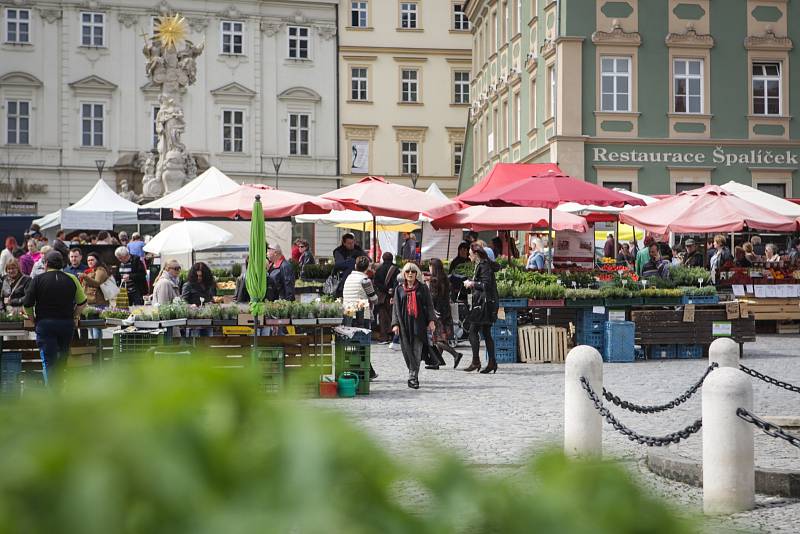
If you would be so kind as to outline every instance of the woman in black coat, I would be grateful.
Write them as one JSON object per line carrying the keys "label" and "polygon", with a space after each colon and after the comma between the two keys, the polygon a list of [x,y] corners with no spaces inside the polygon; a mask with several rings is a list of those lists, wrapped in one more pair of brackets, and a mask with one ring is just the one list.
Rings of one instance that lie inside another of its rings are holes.
{"label": "woman in black coat", "polygon": [[199,306],[213,303],[213,298],[216,294],[216,282],[210,269],[204,262],[198,262],[193,265],[182,288],[181,297],[187,304]]}
{"label": "woman in black coat", "polygon": [[[470,259],[477,264],[473,278],[464,282],[464,287],[472,290],[472,307],[467,318],[469,325],[469,339],[473,356],[471,364],[465,371],[469,372],[478,370],[483,374],[496,373],[497,367],[494,342],[491,333],[491,327],[497,319],[499,303],[495,274],[500,268],[498,264],[489,260],[488,256],[482,247],[476,243],[472,243],[470,250]],[[479,333],[482,333],[488,354],[488,362],[486,368],[481,371]]]}
{"label": "woman in black coat", "polygon": [[401,348],[409,372],[408,387],[419,390],[418,374],[423,352],[429,348],[428,332],[433,333],[435,326],[435,314],[430,292],[426,285],[421,281],[421,271],[414,263],[408,262],[401,271],[405,281],[396,287],[392,318],[392,328],[395,335],[399,335]]}

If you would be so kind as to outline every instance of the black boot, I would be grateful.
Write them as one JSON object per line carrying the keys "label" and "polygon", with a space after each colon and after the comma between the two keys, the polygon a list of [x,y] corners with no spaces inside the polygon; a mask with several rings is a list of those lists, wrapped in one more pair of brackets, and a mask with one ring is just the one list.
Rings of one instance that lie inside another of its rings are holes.
{"label": "black boot", "polygon": [[481,367],[481,365],[479,357],[475,356],[474,355],[471,363],[470,366],[464,369],[465,372],[480,371]]}
{"label": "black boot", "polygon": [[481,370],[480,373],[483,374],[496,373],[498,366],[495,358],[490,356],[489,359],[488,363],[485,369]]}

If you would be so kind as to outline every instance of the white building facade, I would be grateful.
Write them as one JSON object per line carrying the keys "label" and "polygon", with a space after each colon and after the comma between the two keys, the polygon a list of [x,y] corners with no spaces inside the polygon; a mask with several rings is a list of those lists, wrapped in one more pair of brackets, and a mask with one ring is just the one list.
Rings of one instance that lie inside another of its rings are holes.
{"label": "white building facade", "polygon": [[[0,47],[0,104],[3,117],[0,158],[3,168],[0,195],[5,200],[37,201],[39,215],[64,207],[82,197],[98,178],[97,161],[104,161],[103,179],[116,189],[124,178],[141,192],[137,155],[154,147],[154,120],[158,104],[158,89],[148,84],[143,53],[144,34],[152,35],[157,16],[179,13],[189,22],[189,38],[196,44],[205,41],[205,50],[197,60],[197,81],[187,89],[184,100],[187,127],[182,140],[202,164],[214,165],[237,182],[276,184],[274,161],[280,163],[280,188],[317,195],[337,188],[337,167],[336,0],[295,0],[288,2],[246,0],[224,3],[189,0],[66,0],[58,1],[2,0],[2,43]],[[329,255],[335,240],[336,230],[297,226],[294,235],[310,237],[321,255]]]}

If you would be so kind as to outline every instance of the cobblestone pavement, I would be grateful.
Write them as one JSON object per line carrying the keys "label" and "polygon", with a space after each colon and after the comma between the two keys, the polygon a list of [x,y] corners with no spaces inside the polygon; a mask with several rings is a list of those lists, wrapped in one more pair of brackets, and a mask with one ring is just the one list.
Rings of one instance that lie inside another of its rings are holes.
{"label": "cobblestone pavement", "polygon": [[[323,406],[339,408],[397,455],[424,455],[431,441],[460,455],[469,463],[484,469],[513,469],[529,455],[550,447],[560,447],[563,435],[564,367],[560,364],[503,364],[495,376],[452,370],[452,359],[445,354],[449,367],[435,371],[423,369],[420,374],[421,389],[415,391],[406,387],[406,371],[401,353],[388,350],[388,346],[372,345],[374,367],[379,374],[368,397],[319,401]],[[707,365],[706,360],[664,360],[604,365],[604,386],[622,398],[641,404],[659,404],[673,399],[701,376]],[[642,463],[647,449],[628,440],[604,423],[603,447],[605,456],[618,459],[638,476],[645,486],[679,504],[684,511],[699,512],[702,506],[702,493],[700,489],[666,480],[649,472]],[[707,530],[713,532],[800,532],[800,502],[759,495],[756,510],[719,520],[706,520]],[[800,385],[800,338],[787,336],[760,336],[758,342],[745,345],[745,364],[764,373]],[[614,407],[613,411],[625,424],[643,434],[664,435],[686,426],[700,416],[700,391],[683,406],[660,414],[639,415]],[[800,399],[797,394],[753,380],[756,414],[800,416]],[[800,470],[800,450],[756,431],[756,465],[763,467],[780,467]],[[699,458],[702,442],[700,433],[670,450],[686,456]],[[468,346],[462,345],[458,350],[465,352],[462,368],[469,364]]]}

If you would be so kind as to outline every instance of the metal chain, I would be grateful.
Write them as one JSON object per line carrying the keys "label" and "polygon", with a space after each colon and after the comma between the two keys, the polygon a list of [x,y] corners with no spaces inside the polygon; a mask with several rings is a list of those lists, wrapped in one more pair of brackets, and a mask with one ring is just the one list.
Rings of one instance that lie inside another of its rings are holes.
{"label": "metal chain", "polygon": [[769,436],[782,439],[794,446],[800,448],[800,439],[788,433],[781,427],[770,423],[760,418],[743,408],[738,408],[736,414],[743,420],[752,424],[760,429]]}
{"label": "metal chain", "polygon": [[689,437],[700,430],[702,426],[702,419],[698,419],[693,423],[685,428],[676,432],[660,437],[641,435],[630,429],[617,420],[613,414],[605,407],[600,399],[593,390],[586,377],[580,377],[581,384],[601,416],[618,431],[632,441],[649,446],[663,446],[678,442]]}
{"label": "metal chain", "polygon": [[665,404],[652,406],[634,404],[622,399],[603,388],[603,395],[606,400],[626,410],[642,414],[656,413],[668,410],[676,407],[684,403],[695,394],[702,385],[705,379],[712,370],[718,367],[718,363],[713,362],[706,370],[702,377],[684,393],[675,399]]}
{"label": "metal chain", "polygon": [[783,388],[796,393],[800,393],[800,387],[784,382],[764,374],[740,364],[740,369],[744,372],[767,383]]}

